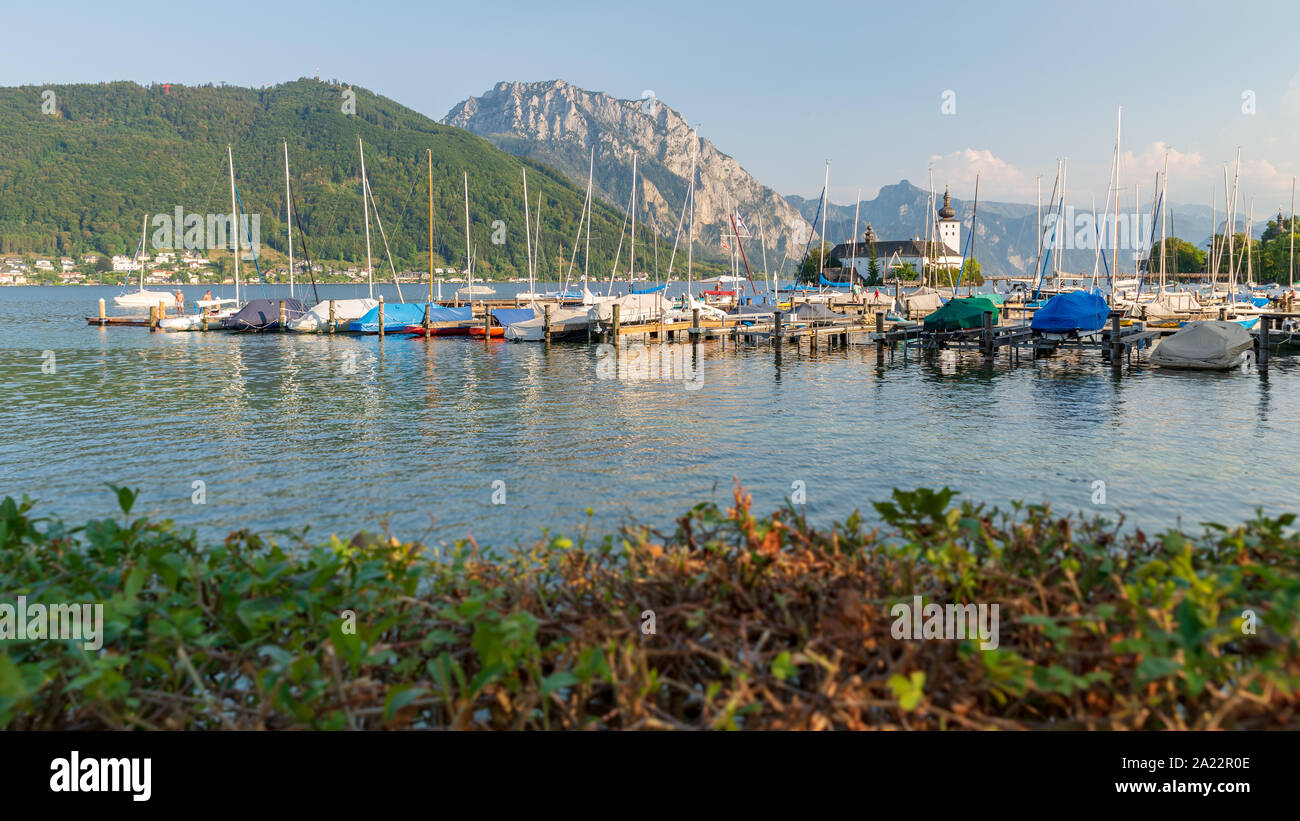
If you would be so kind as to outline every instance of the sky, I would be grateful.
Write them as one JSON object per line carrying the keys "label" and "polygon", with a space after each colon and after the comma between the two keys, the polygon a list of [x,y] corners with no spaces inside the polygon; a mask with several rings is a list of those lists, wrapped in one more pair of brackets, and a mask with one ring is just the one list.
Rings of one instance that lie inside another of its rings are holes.
{"label": "sky", "polygon": [[649,90],[763,183],[784,194],[818,195],[829,160],[831,201],[849,204],[903,178],[926,188],[931,166],[938,186],[970,199],[978,171],[981,200],[1034,202],[1037,177],[1047,199],[1060,157],[1066,160],[1069,201],[1106,200],[1119,110],[1122,105],[1121,202],[1150,197],[1156,172],[1168,161],[1169,202],[1223,206],[1223,168],[1241,150],[1242,210],[1254,201],[1258,215],[1290,210],[1291,177],[1300,172],[1300,52],[1295,46],[1300,10],[1294,2],[1185,2],[998,3],[676,2],[628,5],[605,2],[309,2],[53,2],[6,9],[6,47],[0,51],[0,86],[120,80],[264,86],[312,75],[365,87],[434,118],[501,81],[559,79],[623,99],[639,99]]}

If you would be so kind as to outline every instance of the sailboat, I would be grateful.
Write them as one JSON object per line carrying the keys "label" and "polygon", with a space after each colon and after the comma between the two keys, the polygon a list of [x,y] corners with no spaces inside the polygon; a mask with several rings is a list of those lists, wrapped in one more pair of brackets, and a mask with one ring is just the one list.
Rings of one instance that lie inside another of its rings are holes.
{"label": "sailboat", "polygon": [[404,302],[390,250],[365,169],[364,146],[359,139],[366,236],[367,271],[373,297],[373,275],[370,233],[370,209],[374,208],[376,224],[383,242],[398,295],[398,302],[376,304],[362,316],[350,322],[347,327],[352,333],[374,334],[380,331],[379,311],[383,311],[383,328],[400,331],[411,325],[421,323],[430,304],[418,302]]}
{"label": "sailboat", "polygon": [[[630,233],[630,249],[628,275],[629,294],[598,303],[590,308],[590,318],[602,321],[612,321],[614,305],[619,305],[620,321],[624,323],[634,323],[651,321],[659,316],[663,310],[663,301],[662,289],[654,289],[649,293],[638,291],[635,286],[635,252],[637,201],[637,156],[634,152],[632,178],[632,193],[630,205],[631,228]],[[611,275],[610,290],[613,286],[613,279]]]}
{"label": "sailboat", "polygon": [[158,306],[161,301],[171,305],[174,301],[174,296],[166,292],[146,290],[144,286],[144,272],[143,255],[145,246],[148,221],[147,213],[142,221],[142,233],[140,243],[132,260],[132,269],[138,260],[140,264],[138,290],[134,292],[127,292],[125,288],[130,279],[130,271],[123,285],[123,291],[114,297],[114,303],[117,307],[134,310],[147,310]]}
{"label": "sailboat", "polygon": [[472,306],[450,308],[439,306],[434,300],[434,291],[433,199],[432,166],[431,150],[427,150],[428,170],[428,219],[429,269],[430,273],[428,301],[424,307],[424,313],[419,323],[407,324],[404,330],[415,337],[466,335],[470,332],[473,324]]}
{"label": "sailboat", "polygon": [[[328,300],[323,302],[318,299],[313,307],[297,318],[288,323],[289,330],[302,333],[328,332],[331,328],[331,309],[335,326],[341,325],[346,328],[348,323],[363,316],[378,305],[378,301],[373,298],[373,276],[369,279],[370,293],[369,298],[355,298]],[[286,213],[290,218],[288,243],[291,297],[293,294],[293,273],[294,267],[292,237],[292,193],[289,186],[289,171],[287,145],[287,140],[285,145]],[[305,246],[305,235],[299,222],[299,230]],[[367,194],[363,188],[363,208]],[[367,274],[371,274],[368,263]]]}
{"label": "sailboat", "polygon": [[[234,331],[257,331],[282,330],[288,322],[301,316],[308,308],[296,298],[276,300],[263,297],[251,300],[221,320],[222,327]],[[239,201],[234,178],[233,156],[228,145],[228,157],[230,161],[230,177],[232,212],[232,244],[234,260],[236,300],[239,296],[239,265],[241,254],[240,219],[242,208]],[[257,256],[253,255],[254,266],[257,267]]]}

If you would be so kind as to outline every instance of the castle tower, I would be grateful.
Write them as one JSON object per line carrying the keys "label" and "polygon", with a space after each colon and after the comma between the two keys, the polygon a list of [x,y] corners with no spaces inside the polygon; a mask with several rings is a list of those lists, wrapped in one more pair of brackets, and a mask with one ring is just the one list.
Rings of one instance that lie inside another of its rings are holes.
{"label": "castle tower", "polygon": [[951,205],[949,192],[946,186],[942,206],[938,212],[939,219],[938,224],[939,240],[952,249],[950,253],[960,256],[961,252],[960,237],[960,223],[956,218],[956,211]]}

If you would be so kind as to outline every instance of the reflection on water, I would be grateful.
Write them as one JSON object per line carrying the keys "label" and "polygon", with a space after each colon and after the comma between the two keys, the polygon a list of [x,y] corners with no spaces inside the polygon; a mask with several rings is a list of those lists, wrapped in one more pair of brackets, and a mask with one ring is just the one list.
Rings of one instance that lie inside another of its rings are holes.
{"label": "reflection on water", "polygon": [[[1108,509],[1148,527],[1248,516],[1258,504],[1270,511],[1300,507],[1286,470],[1300,455],[1294,406],[1300,395],[1300,368],[1289,358],[1274,358],[1270,373],[1167,373],[1140,366],[1117,378],[1092,355],[1066,353],[1049,360],[987,363],[977,355],[888,353],[882,366],[869,345],[811,353],[786,343],[780,350],[702,343],[687,354],[703,385],[687,391],[681,380],[601,380],[593,347],[442,338],[148,333],[144,328],[88,328],[82,319],[111,288],[0,288],[0,395],[7,409],[0,439],[0,494],[30,494],[69,518],[113,512],[104,482],[141,487],[144,507],[216,536],[242,525],[259,529],[311,527],[318,534],[390,526],[399,535],[499,543],[532,539],[545,527],[572,532],[591,513],[599,526],[634,518],[663,526],[700,499],[729,500],[733,475],[753,493],[759,510],[780,506],[796,479],[806,483],[809,517],[823,522],[843,517],[894,487],[951,485],[971,497],[1004,506],[1012,498],[1089,509],[1093,481],[1106,482]],[[193,480],[206,482],[207,505],[190,503]],[[495,480],[505,482],[506,505],[491,504]],[[56,374],[41,373],[45,350],[55,351]]]}

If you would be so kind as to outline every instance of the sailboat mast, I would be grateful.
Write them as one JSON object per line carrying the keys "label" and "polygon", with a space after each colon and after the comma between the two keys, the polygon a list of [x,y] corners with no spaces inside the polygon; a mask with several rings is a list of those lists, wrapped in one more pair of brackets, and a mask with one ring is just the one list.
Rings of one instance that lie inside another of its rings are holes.
{"label": "sailboat mast", "polygon": [[1119,246],[1119,212],[1120,190],[1119,182],[1120,178],[1121,162],[1122,105],[1117,110],[1117,133],[1115,153],[1115,203],[1113,233],[1113,243],[1112,254],[1113,258],[1112,277],[1112,308],[1114,303],[1115,282],[1119,276],[1118,256]]}
{"label": "sailboat mast", "polygon": [[691,296],[693,256],[693,230],[695,214],[695,192],[696,168],[696,160],[698,156],[698,134],[695,134],[695,141],[689,190],[690,204],[690,218],[688,232],[688,263],[687,268],[688,274],[686,292],[689,300]]}
{"label": "sailboat mast", "polygon": [[429,158],[429,300],[431,304],[433,300],[433,148],[425,148]]}
{"label": "sailboat mast", "polygon": [[637,202],[636,192],[637,172],[637,155],[634,151],[634,158],[632,178],[632,198],[631,221],[630,246],[629,283],[631,285],[635,269],[635,237]]}
{"label": "sailboat mast", "polygon": [[[240,296],[239,263],[240,252],[239,243],[239,216],[236,202],[236,198],[233,169],[233,155],[231,146],[228,144],[229,173],[232,209],[231,222],[233,238],[232,245],[234,252],[234,277],[236,306],[238,305]],[[143,288],[143,264],[141,274]]]}
{"label": "sailboat mast", "polygon": [[583,296],[585,301],[588,288],[588,281],[590,250],[590,224],[592,205],[592,191],[594,171],[594,147],[590,150],[589,165],[589,177],[586,195],[586,233],[584,257],[583,288]]}
{"label": "sailboat mast", "polygon": [[851,237],[852,244],[850,274],[850,285],[853,281],[853,278],[856,274],[856,253],[858,242],[857,237],[860,211],[861,193],[861,189],[858,189],[855,204],[855,214],[853,231]]}
{"label": "sailboat mast", "polygon": [[1293,175],[1291,204],[1290,239],[1290,251],[1289,282],[1290,288],[1294,290],[1295,245],[1295,201],[1296,179]]}
{"label": "sailboat mast", "polygon": [[1166,256],[1167,236],[1166,232],[1167,186],[1168,153],[1166,153],[1159,197],[1161,216],[1161,251],[1160,258],[1161,280],[1161,292],[1166,289]]}
{"label": "sailboat mast", "polygon": [[287,143],[287,139],[284,143],[285,174],[286,186],[286,225],[288,237],[289,276],[290,292],[290,298],[294,298],[294,270],[292,240],[292,210]]}
{"label": "sailboat mast", "polygon": [[371,253],[371,243],[369,213],[368,186],[366,175],[364,156],[364,147],[360,138],[358,139],[360,154],[362,183],[363,193],[363,206],[365,226],[368,286],[368,297],[373,299],[373,277]]}
{"label": "sailboat mast", "polygon": [[469,212],[467,171],[463,169],[464,204],[467,258],[467,270],[468,284],[466,290],[472,304],[473,270],[473,260],[470,235],[470,219]]}
{"label": "sailboat mast", "polygon": [[825,248],[827,240],[827,230],[829,211],[829,191],[828,187],[829,179],[829,161],[826,161],[825,167],[824,186],[824,207],[822,216],[821,245],[819,269],[819,283],[825,267]]}
{"label": "sailboat mast", "polygon": [[532,260],[531,219],[528,198],[526,167],[522,167],[523,188],[525,211],[525,228],[524,232],[526,243],[526,251],[528,270],[529,292],[535,294],[533,258]]}
{"label": "sailboat mast", "polygon": [[137,257],[140,264],[139,283],[139,288],[142,293],[144,290],[144,265],[143,261],[146,239],[148,220],[148,213],[143,217],[142,226],[142,236]]}

